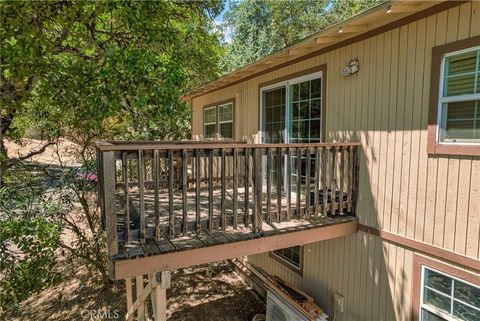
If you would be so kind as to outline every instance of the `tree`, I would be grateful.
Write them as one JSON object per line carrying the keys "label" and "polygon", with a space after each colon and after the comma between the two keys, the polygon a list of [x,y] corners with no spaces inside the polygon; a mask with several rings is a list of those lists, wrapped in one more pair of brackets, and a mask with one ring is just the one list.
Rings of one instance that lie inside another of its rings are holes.
{"label": "tree", "polygon": [[226,44],[226,54],[221,61],[221,67],[224,72],[230,72],[284,47],[292,44],[339,21],[341,21],[382,1],[375,0],[339,1],[329,0],[246,0],[239,2],[233,2],[225,16],[224,31],[231,38],[231,42]]}
{"label": "tree", "polygon": [[[28,271],[33,266],[20,264],[16,256],[8,256],[9,244],[16,244],[23,253],[34,253],[32,249],[23,246],[24,239],[38,239],[36,248],[45,248],[53,243],[66,249],[99,275],[102,282],[107,284],[108,278],[105,268],[105,247],[95,195],[96,183],[91,181],[89,173],[95,173],[93,143],[99,139],[179,139],[188,137],[191,113],[190,107],[179,99],[183,92],[218,75],[218,60],[222,52],[218,34],[213,31],[213,16],[222,11],[222,2],[218,0],[198,1],[35,1],[1,1],[0,32],[1,49],[0,62],[1,73],[0,78],[1,107],[0,112],[0,170],[6,170],[6,177],[16,177],[23,168],[23,161],[55,144],[60,137],[65,137],[81,146],[77,156],[83,166],[79,169],[67,169],[62,166],[56,177],[48,177],[59,185],[48,189],[49,196],[65,207],[46,218],[31,220],[28,209],[10,203],[0,204],[1,250],[5,250],[8,265],[2,265],[1,275],[11,270],[12,279],[3,279],[6,285],[18,275],[16,267],[24,267]],[[4,143],[5,139],[22,140],[32,132],[38,133],[45,142],[44,146],[20,158],[9,158]],[[59,233],[50,233],[54,239],[41,238],[58,226],[74,232],[75,240],[69,245],[58,240]],[[3,201],[7,191],[23,191],[22,180],[7,179],[0,195]],[[46,267],[54,262],[54,252],[45,250],[39,257]],[[26,177],[39,177],[32,186],[36,188],[45,184],[45,176],[26,171]],[[42,200],[27,193],[21,198],[28,203],[37,203]],[[12,295],[14,302],[35,289],[26,287],[18,296]],[[71,208],[80,206],[80,216],[71,217]],[[8,210],[13,206],[15,211]]]}
{"label": "tree", "polygon": [[217,35],[213,31],[213,16],[222,11],[222,3],[218,0],[206,1],[131,1],[127,2],[97,1],[1,2],[1,54],[0,58],[1,74],[1,143],[4,167],[8,165],[3,140],[7,138],[18,139],[34,126],[48,142],[60,136],[77,137],[91,145],[94,139],[109,138],[178,139],[189,134],[190,108],[178,98],[187,89],[217,76],[217,62],[222,52]]}

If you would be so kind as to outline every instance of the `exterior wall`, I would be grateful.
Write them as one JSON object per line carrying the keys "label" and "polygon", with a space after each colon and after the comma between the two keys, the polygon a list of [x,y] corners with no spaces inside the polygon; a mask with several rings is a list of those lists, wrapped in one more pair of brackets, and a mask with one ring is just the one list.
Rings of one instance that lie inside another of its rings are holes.
{"label": "exterior wall", "polygon": [[[288,270],[266,254],[262,254],[249,257],[249,262],[264,269],[268,272],[277,275],[314,296],[316,301],[329,315],[333,321],[333,293],[337,292],[345,296],[345,313],[337,317],[337,321],[356,320],[372,321],[377,320],[410,320],[412,300],[412,292],[414,251],[383,240],[379,237],[361,231],[354,235],[311,244],[304,246],[304,263],[303,278]],[[480,271],[471,273],[480,280]],[[457,266],[461,270],[466,270],[461,266]]]}
{"label": "exterior wall", "polygon": [[[462,39],[480,35],[480,2],[469,2],[346,46],[215,92],[193,99],[193,136],[201,140],[203,105],[235,97],[236,140],[256,141],[259,129],[259,84],[296,72],[327,63],[326,140],[331,141],[359,140],[363,144],[360,165],[360,187],[357,211],[360,223],[427,244],[476,260],[480,260],[480,156],[428,156],[427,151],[427,134],[431,60],[432,47]],[[301,284],[304,289],[315,296],[328,312],[332,315],[332,293],[338,291],[346,296],[346,313],[341,320],[405,320],[410,307],[413,252],[370,234],[360,232],[353,236],[306,246],[303,278],[281,266],[266,254],[251,257],[250,261],[268,272],[276,274],[295,284]],[[340,77],[340,68],[354,58],[359,58],[360,71],[348,77]]]}

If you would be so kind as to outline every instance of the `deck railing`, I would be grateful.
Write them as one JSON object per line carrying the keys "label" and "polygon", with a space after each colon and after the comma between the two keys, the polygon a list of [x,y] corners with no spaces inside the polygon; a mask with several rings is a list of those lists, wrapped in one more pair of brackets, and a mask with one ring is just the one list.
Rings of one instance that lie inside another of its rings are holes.
{"label": "deck railing", "polygon": [[110,256],[117,254],[117,242],[163,237],[176,238],[194,233],[231,229],[248,228],[255,232],[260,232],[264,223],[270,224],[298,219],[315,220],[331,216],[355,215],[358,184],[358,165],[359,143],[303,144],[249,144],[238,142],[164,142],[156,143],[134,142],[98,142],[97,147],[97,162],[99,177],[99,197]]}

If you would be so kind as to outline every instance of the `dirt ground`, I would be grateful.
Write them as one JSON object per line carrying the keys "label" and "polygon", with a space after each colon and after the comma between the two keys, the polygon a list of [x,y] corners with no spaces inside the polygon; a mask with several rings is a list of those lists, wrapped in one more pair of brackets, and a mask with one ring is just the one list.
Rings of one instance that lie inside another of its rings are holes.
{"label": "dirt ground", "polygon": [[[167,290],[168,308],[167,316],[169,321],[250,321],[256,313],[265,313],[265,305],[252,290],[248,288],[239,275],[230,269],[226,261],[177,271],[172,274],[171,288]],[[47,289],[31,297],[23,303],[19,311],[11,320],[24,321],[63,320],[67,321],[90,320],[123,320],[126,312],[126,300],[124,282],[117,284],[110,289],[104,289],[88,284],[88,272],[84,269],[74,272],[71,277],[58,285]]]}

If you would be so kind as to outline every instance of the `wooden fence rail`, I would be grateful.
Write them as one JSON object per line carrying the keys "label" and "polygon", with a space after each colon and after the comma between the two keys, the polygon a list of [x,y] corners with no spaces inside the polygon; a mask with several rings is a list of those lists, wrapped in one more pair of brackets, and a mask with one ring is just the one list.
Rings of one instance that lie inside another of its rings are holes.
{"label": "wooden fence rail", "polygon": [[240,142],[164,143],[152,143],[98,142],[97,147],[97,167],[99,175],[99,197],[104,227],[106,231],[110,255],[115,254],[118,240],[128,242],[134,239],[159,238],[164,235],[171,239],[202,231],[211,232],[215,230],[223,231],[227,229],[248,228],[255,232],[260,232],[264,223],[270,224],[298,219],[313,220],[328,216],[354,215],[358,188],[358,171],[359,143],[305,144],[248,144]]}

